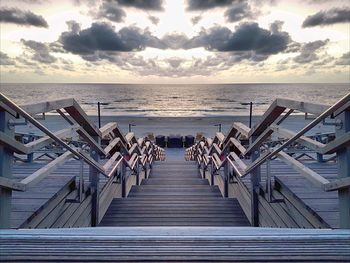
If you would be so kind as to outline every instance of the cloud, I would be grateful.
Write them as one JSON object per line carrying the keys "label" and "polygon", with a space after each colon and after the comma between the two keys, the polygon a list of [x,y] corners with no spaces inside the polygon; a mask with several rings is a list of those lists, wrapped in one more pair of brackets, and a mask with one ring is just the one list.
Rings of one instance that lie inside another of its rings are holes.
{"label": "cloud", "polygon": [[[184,48],[189,49],[191,48],[202,47],[206,48],[207,50],[224,52],[253,52],[253,55],[267,57],[270,55],[279,53],[287,49],[291,39],[288,33],[280,31],[281,21],[277,21],[272,24],[270,30],[267,30],[259,27],[258,23],[243,23],[237,26],[234,32],[227,28],[218,26],[208,30],[209,31],[202,30],[198,36],[193,38],[184,45]],[[244,54],[246,57],[247,53]]]}
{"label": "cloud", "polygon": [[241,2],[239,1],[241,0],[189,0],[187,1],[188,3],[187,10],[192,11],[201,11],[210,9],[218,7],[225,7],[229,6],[235,1]]}
{"label": "cloud", "polygon": [[163,0],[113,0],[117,2],[121,5],[121,6],[139,8],[138,9],[146,10],[161,11],[164,9],[162,5],[163,5]]}
{"label": "cloud", "polygon": [[33,55],[31,57],[32,60],[42,63],[46,64],[50,64],[56,62],[57,58],[51,55],[50,54],[50,50],[48,45],[47,44],[31,40],[27,40],[21,39],[22,44],[26,47],[26,49],[30,51]]}
{"label": "cloud", "polygon": [[317,53],[321,51],[329,42],[329,40],[328,39],[324,40],[325,41],[320,40],[303,44],[301,47],[301,50],[299,55],[294,58],[294,61],[300,64],[304,64],[309,63],[313,61],[315,61],[319,59],[319,57]]}
{"label": "cloud", "polygon": [[350,65],[350,52],[346,52],[348,53],[344,53],[341,57],[336,60],[335,64],[338,65]]}
{"label": "cloud", "polygon": [[313,15],[307,17],[303,23],[302,25],[304,28],[309,27],[321,26],[334,24],[339,23],[343,23],[350,22],[350,8],[334,8],[327,11],[321,11]]}
{"label": "cloud", "polygon": [[191,18],[191,21],[193,25],[195,25],[199,23],[199,22],[202,18],[202,16],[195,16]]}
{"label": "cloud", "polygon": [[151,22],[152,24],[157,25],[158,25],[158,24],[160,20],[158,17],[153,16],[149,15],[148,18]]}
{"label": "cloud", "polygon": [[165,49],[166,47],[161,40],[154,36],[147,30],[142,30],[136,27],[125,27],[116,32],[114,27],[110,24],[106,23],[93,23],[89,28],[82,30],[78,27],[76,22],[69,21],[70,31],[64,32],[60,36],[58,41],[62,46],[65,51],[81,55],[94,55],[96,51],[110,52],[122,52],[139,51],[143,50],[147,47]]}
{"label": "cloud", "polygon": [[20,25],[32,26],[48,28],[48,24],[44,18],[29,11],[23,11],[19,9],[15,8],[1,8],[0,11],[0,22],[11,23],[17,24]]}
{"label": "cloud", "polygon": [[119,7],[117,3],[113,1],[106,1],[102,3],[102,4],[99,8],[99,10],[96,15],[97,18],[105,18],[111,21],[116,22],[122,22],[126,14],[123,9]]}
{"label": "cloud", "polygon": [[228,22],[236,22],[246,18],[253,18],[254,14],[252,11],[250,6],[245,2],[240,2],[233,5],[225,12],[225,16]]}
{"label": "cloud", "polygon": [[14,65],[15,63],[13,59],[9,57],[6,53],[0,51],[0,65],[6,65],[6,66],[10,65]]}

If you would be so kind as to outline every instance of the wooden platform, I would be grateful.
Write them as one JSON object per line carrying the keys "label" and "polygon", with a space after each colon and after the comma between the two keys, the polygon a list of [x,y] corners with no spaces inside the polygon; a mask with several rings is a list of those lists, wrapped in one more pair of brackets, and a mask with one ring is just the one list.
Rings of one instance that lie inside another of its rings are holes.
{"label": "wooden platform", "polygon": [[[295,224],[286,225],[289,227],[311,227],[334,228],[339,228],[339,203],[337,192],[326,192],[317,187],[286,164],[278,160],[271,161],[271,173],[277,186],[277,190],[283,195],[275,195],[275,197],[283,197],[284,199],[283,204],[289,203],[296,207],[298,213],[302,214],[306,218],[309,216],[310,223],[305,222],[305,225],[300,226],[298,222],[298,218],[294,218]],[[331,162],[325,163],[309,162],[307,161],[303,163],[316,172],[331,181],[337,178],[337,165]],[[261,187],[263,191],[265,191],[266,177],[266,165],[262,165],[261,172]],[[242,180],[247,188],[250,192],[250,174]],[[290,210],[288,213],[292,215]],[[277,206],[275,203],[273,206]]]}
{"label": "wooden platform", "polygon": [[0,261],[23,262],[133,262],[349,262],[350,256],[350,230],[295,229],[257,228],[249,227],[97,227],[95,228],[84,228],[33,230],[0,230]]}
{"label": "wooden platform", "polygon": [[246,217],[237,200],[233,198],[223,198],[218,186],[210,186],[206,179],[201,179],[196,166],[194,162],[186,163],[183,159],[183,149],[180,154],[181,158],[171,157],[172,150],[168,150],[169,156],[166,162],[156,164],[153,168],[152,174],[148,179],[144,179],[140,186],[133,186],[127,198],[123,199],[117,198],[112,201],[112,203],[99,226],[250,226],[249,222]]}
{"label": "wooden platform", "polygon": [[[51,207],[70,195],[72,199],[77,198],[77,189],[80,167],[80,162],[76,160],[71,160],[59,168],[46,178],[33,187],[29,187],[26,192],[13,192],[11,212],[11,228],[50,227],[45,224],[41,224],[45,217],[49,215]],[[47,162],[27,163],[16,162],[13,168],[13,175],[16,180],[22,179],[44,166]],[[87,183],[88,179],[89,169],[87,165],[84,165],[84,178]],[[101,177],[100,184],[100,191],[106,182],[107,181]],[[58,219],[59,215],[55,215],[58,217],[52,219],[53,226]],[[40,215],[44,210],[48,210],[46,216]],[[65,202],[67,207],[71,206],[68,202]],[[63,207],[61,211],[65,211]],[[56,227],[60,225],[59,223]]]}

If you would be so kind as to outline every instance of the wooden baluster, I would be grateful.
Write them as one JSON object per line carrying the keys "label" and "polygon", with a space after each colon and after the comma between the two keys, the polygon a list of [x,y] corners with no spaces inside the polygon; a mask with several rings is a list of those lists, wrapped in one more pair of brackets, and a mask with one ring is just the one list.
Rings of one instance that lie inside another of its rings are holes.
{"label": "wooden baluster", "polygon": [[[11,208],[12,190],[7,188],[0,187],[0,228],[10,228],[11,224],[10,223]],[[12,178],[13,155],[13,151],[7,147],[0,143],[0,176],[10,179]],[[14,138],[14,126],[9,126],[9,122],[14,120],[13,116],[6,111],[1,110],[0,113],[0,131],[4,133],[9,137]]]}

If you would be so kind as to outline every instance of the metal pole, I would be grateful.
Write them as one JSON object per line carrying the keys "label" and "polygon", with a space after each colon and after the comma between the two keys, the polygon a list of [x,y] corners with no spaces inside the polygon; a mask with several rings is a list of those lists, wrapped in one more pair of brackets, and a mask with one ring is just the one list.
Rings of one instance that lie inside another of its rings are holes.
{"label": "metal pole", "polygon": [[101,113],[100,106],[100,102],[98,102],[98,123],[100,129],[101,127]]}
{"label": "metal pole", "polygon": [[253,102],[250,102],[250,108],[249,123],[249,128],[253,127],[252,126],[252,116]]}

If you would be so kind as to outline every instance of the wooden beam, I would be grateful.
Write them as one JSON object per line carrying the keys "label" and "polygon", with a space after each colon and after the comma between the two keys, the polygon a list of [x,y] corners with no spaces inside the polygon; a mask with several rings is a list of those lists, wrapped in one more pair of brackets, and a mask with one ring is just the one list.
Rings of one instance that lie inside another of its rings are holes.
{"label": "wooden beam", "polygon": [[[25,146],[27,149],[27,153],[31,153],[40,149],[54,142],[54,140],[49,136],[45,136],[29,143],[25,144]],[[56,136],[62,139],[62,138],[66,138],[67,136],[71,136],[75,130],[80,126],[76,125],[75,126],[69,127],[70,128],[60,130],[54,133]]]}
{"label": "wooden beam", "polygon": [[323,147],[322,152],[324,154],[330,154],[334,153],[339,150],[343,148],[348,147],[350,144],[350,132],[348,132],[338,137],[336,137],[336,139],[330,142]]}
{"label": "wooden beam", "polygon": [[12,179],[7,178],[2,176],[0,176],[0,187],[18,191],[25,191],[26,189],[26,185],[22,183],[16,181]]}
{"label": "wooden beam", "polygon": [[250,130],[248,138],[254,135],[258,136],[266,130],[268,126],[275,122],[278,117],[283,113],[286,108],[287,107],[279,106],[276,99],[270,106],[267,110],[263,115],[260,121]]}
{"label": "wooden beam", "polygon": [[118,145],[119,142],[121,142],[120,138],[115,138],[104,148],[104,152],[107,154],[117,145]]}
{"label": "wooden beam", "polygon": [[[323,149],[325,145],[317,141],[305,136],[301,136],[300,138],[296,140],[296,142],[318,153],[323,153]],[[296,133],[284,128],[278,127],[280,126],[274,126],[274,125],[270,127],[277,133],[287,139],[289,139],[295,136],[297,134]]]}
{"label": "wooden beam", "polygon": [[101,145],[97,144],[99,143],[91,137],[81,126],[78,130],[77,128],[77,132],[91,147],[104,155],[108,155],[101,146]]}
{"label": "wooden beam", "polygon": [[90,121],[87,115],[77,102],[73,99],[73,104],[72,106],[64,107],[64,108],[69,115],[80,125],[92,136],[97,136],[101,137],[103,135],[102,134],[98,128]]}
{"label": "wooden beam", "polygon": [[273,131],[270,126],[270,128],[267,129],[257,137],[255,141],[250,144],[248,148],[245,152],[244,155],[247,155],[251,153],[260,147],[265,140],[273,133]]}
{"label": "wooden beam", "polygon": [[[240,122],[234,122],[233,125],[234,128],[247,139],[249,138],[249,133],[251,129],[247,126],[244,124]],[[229,137],[228,139],[230,139]]]}
{"label": "wooden beam", "polygon": [[291,166],[292,168],[298,172],[304,177],[314,184],[322,189],[324,189],[324,185],[330,183],[329,181],[320,175],[293,158],[286,153],[282,152],[277,153],[277,157],[287,164]]}
{"label": "wooden beam", "polygon": [[59,109],[68,107],[73,106],[74,100],[75,99],[70,98],[69,99],[65,99],[50,101],[32,104],[21,105],[20,107],[28,113],[32,115],[40,113],[44,113]]}
{"label": "wooden beam", "polygon": [[2,144],[13,151],[20,154],[27,154],[28,152],[28,150],[26,146],[21,143],[17,141],[13,138],[4,133],[5,132],[0,131],[0,140],[1,144]]}
{"label": "wooden beam", "polygon": [[237,139],[233,138],[231,138],[230,141],[242,154],[245,154],[246,150],[246,149]]}
{"label": "wooden beam", "polygon": [[117,123],[115,122],[110,122],[106,124],[102,127],[100,129],[102,139],[105,139],[112,131],[118,127]]}
{"label": "wooden beam", "polygon": [[299,101],[287,99],[278,98],[277,100],[277,104],[278,106],[290,109],[296,110],[301,112],[314,114],[316,115],[320,115],[330,107],[330,105],[312,103],[308,102]]}
{"label": "wooden beam", "polygon": [[29,187],[33,186],[39,182],[44,178],[60,167],[62,165],[69,159],[73,157],[73,153],[72,153],[68,151],[66,152],[35,172],[29,176],[19,182],[27,186],[25,187]]}
{"label": "wooden beam", "polygon": [[334,180],[329,183],[325,184],[324,186],[324,190],[327,191],[333,191],[338,190],[343,188],[347,188],[350,187],[350,177],[345,177],[343,178]]}

